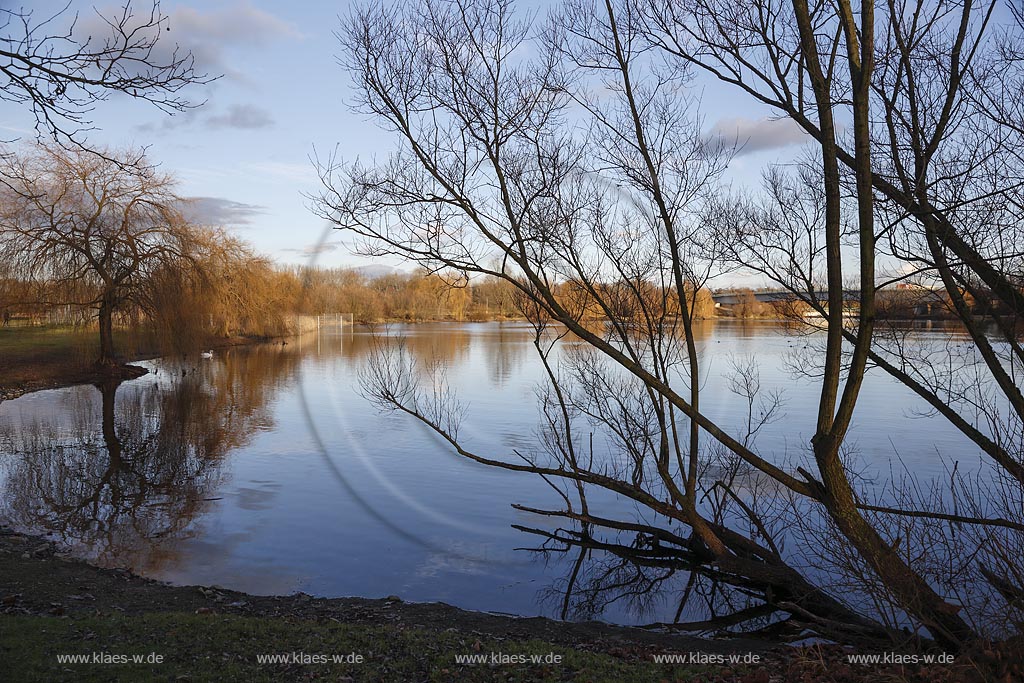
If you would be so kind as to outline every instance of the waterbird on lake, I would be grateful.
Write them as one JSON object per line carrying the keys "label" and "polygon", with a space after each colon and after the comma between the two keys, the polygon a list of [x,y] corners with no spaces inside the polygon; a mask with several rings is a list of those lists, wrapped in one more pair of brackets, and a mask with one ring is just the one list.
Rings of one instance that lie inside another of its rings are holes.
{"label": "waterbird on lake", "polygon": [[214,354],[213,350],[207,350],[209,351],[204,351],[200,354],[202,358],[206,359],[210,359],[213,358]]}

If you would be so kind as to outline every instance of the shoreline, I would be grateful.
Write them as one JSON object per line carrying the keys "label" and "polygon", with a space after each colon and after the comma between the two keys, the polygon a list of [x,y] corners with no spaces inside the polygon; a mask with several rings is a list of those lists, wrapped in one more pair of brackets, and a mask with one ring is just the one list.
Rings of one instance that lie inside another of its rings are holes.
{"label": "shoreline", "polygon": [[599,621],[574,622],[462,609],[442,602],[408,602],[396,595],[379,598],[347,597],[316,597],[300,591],[289,595],[255,595],[216,586],[178,585],[144,577],[125,569],[100,567],[62,551],[55,542],[44,536],[18,532],[0,522],[0,594],[8,590],[0,612],[10,614],[17,611],[36,616],[64,616],[112,609],[128,615],[162,611],[184,611],[255,616],[292,616],[375,624],[395,622],[397,616],[407,626],[427,628],[441,624],[497,637],[541,637],[554,643],[577,643],[587,641],[607,641],[665,650],[690,648],[711,654],[768,653],[781,647],[777,643],[745,638],[713,639]]}
{"label": "shoreline", "polygon": [[[105,375],[98,371],[82,371],[59,377],[47,377],[18,382],[13,384],[0,383],[0,403],[19,398],[27,394],[47,390],[64,388],[94,383],[103,379]],[[131,378],[141,377],[149,372],[145,369],[129,363],[118,367],[123,368],[136,368],[142,372]],[[141,357],[139,360],[148,360]]]}
{"label": "shoreline", "polygon": [[[849,683],[883,680],[934,683],[970,680],[967,668],[954,666],[852,665],[845,662],[850,649],[832,645],[795,646],[734,636],[714,639],[597,622],[564,622],[542,617],[519,617],[465,610],[442,603],[409,603],[394,595],[384,598],[318,598],[301,593],[285,596],[257,596],[217,587],[171,585],[135,575],[128,570],[102,568],[72,557],[44,536],[22,534],[0,524],[0,658],[20,680],[111,680],[111,675],[131,672],[131,680],[197,680],[474,681],[580,680],[618,682],[667,681],[711,683],[772,683],[782,681]],[[59,663],[60,653],[118,655],[123,652],[159,654],[162,663],[112,668],[110,663]],[[261,651],[311,655],[334,651],[360,655],[362,662],[319,666],[306,662],[269,663],[259,660]],[[516,662],[492,661],[496,655],[527,658]],[[472,665],[457,659],[468,655],[486,658]],[[533,657],[557,657],[559,662],[537,664]]]}
{"label": "shoreline", "polygon": [[[100,369],[89,363],[70,362],[68,358],[53,357],[32,363],[27,378],[10,380],[5,377],[4,367],[0,367],[0,403],[34,392],[102,382],[111,376],[111,371]],[[525,318],[495,318],[481,320],[426,319],[420,320],[391,319],[378,321],[358,321],[354,325],[366,328],[396,324],[407,325],[452,323],[457,324],[472,324],[525,322]],[[253,346],[288,339],[309,332],[302,332],[276,336],[244,337],[239,336],[208,341],[202,348],[222,349],[243,346]],[[169,355],[158,351],[148,351],[126,356],[123,363],[116,368],[122,373],[121,380],[135,379],[148,373],[147,369],[132,364]],[[701,320],[740,323],[798,324],[795,320],[775,317],[739,317],[723,315]],[[22,328],[8,328],[9,333],[19,329],[35,332],[46,331],[47,327],[27,327]],[[917,322],[939,322],[935,320],[909,319],[889,321],[910,324]]]}
{"label": "shoreline", "polygon": [[[318,598],[301,593],[285,596],[258,596],[216,587],[170,585],[136,575],[126,570],[100,568],[65,554],[46,537],[23,534],[0,525],[0,660],[13,664],[22,677],[11,680],[64,680],[72,672],[74,680],[109,680],[111,668],[58,665],[57,653],[141,651],[158,653],[177,666],[174,679],[235,680],[234,669],[210,670],[212,655],[255,676],[268,675],[270,680],[320,680],[325,669],[301,665],[282,668],[254,661],[250,650],[240,647],[238,629],[250,641],[264,629],[273,636],[245,646],[274,651],[314,653],[334,647],[363,654],[366,662],[338,672],[335,666],[325,680],[482,680],[559,680],[624,681],[669,680],[767,683],[758,666],[683,665],[655,663],[655,656],[684,653],[711,660],[755,655],[773,667],[786,665],[792,655],[781,645],[746,639],[713,639],[592,622],[562,622],[542,617],[518,617],[464,610],[442,603],[407,603],[397,596],[382,598]],[[475,666],[458,663],[455,657],[464,649],[466,654],[517,653],[557,654],[564,666],[545,665],[541,676],[532,665]],[[163,637],[169,623],[172,635],[188,632],[188,649],[208,642],[209,652],[179,652],[184,639]],[[407,641],[436,650],[428,662],[396,645]],[[156,680],[167,680],[168,669],[152,665],[147,672]],[[321,642],[340,631],[342,643]],[[83,630],[93,635],[82,640]]]}
{"label": "shoreline", "polygon": [[[91,363],[73,359],[67,354],[54,353],[40,359],[34,358],[15,364],[20,372],[14,372],[15,379],[8,379],[4,366],[0,363],[0,403],[36,392],[102,382],[112,377],[127,380],[138,378],[148,373],[147,369],[132,364],[175,354],[154,350],[148,350],[140,353],[123,355],[122,364],[110,369],[100,368]],[[304,329],[292,333],[270,336],[236,336],[212,339],[190,352],[197,353],[202,349],[218,350],[237,347],[275,343],[309,333],[312,331]],[[487,320],[457,321],[446,319],[432,319],[411,321],[398,319],[369,322],[359,321],[354,324],[360,327],[399,324],[517,322],[523,320],[518,318],[495,318]],[[17,334],[22,331],[28,334],[45,334],[49,332],[72,334],[81,334],[76,328],[39,326],[1,328],[5,334]],[[4,352],[0,346],[0,356]]]}
{"label": "shoreline", "polygon": [[[153,351],[148,351],[126,356],[121,364],[109,369],[101,368],[89,363],[69,363],[67,358],[54,358],[47,361],[32,363],[29,372],[30,376],[23,379],[9,380],[0,376],[0,403],[35,392],[98,383],[111,379],[125,381],[145,376],[150,371],[134,363],[160,358],[171,354]],[[233,337],[209,342],[204,348],[221,349],[270,343],[293,336],[287,335],[278,337]],[[192,352],[198,354],[199,348]]]}

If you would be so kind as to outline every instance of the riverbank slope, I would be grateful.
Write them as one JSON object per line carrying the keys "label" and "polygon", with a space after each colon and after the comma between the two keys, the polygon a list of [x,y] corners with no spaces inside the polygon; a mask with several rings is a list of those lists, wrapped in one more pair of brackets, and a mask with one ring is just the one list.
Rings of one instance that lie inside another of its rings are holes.
{"label": "riverbank slope", "polygon": [[[850,666],[840,648],[794,648],[740,638],[712,640],[598,623],[565,623],[542,618],[519,618],[461,610],[441,603],[413,604],[394,596],[378,600],[357,598],[323,599],[301,594],[286,596],[255,596],[219,588],[172,586],[138,577],[125,570],[102,569],[71,558],[50,541],[0,528],[0,680],[24,681],[191,680],[244,681],[311,680],[348,681],[534,681],[768,683],[778,681],[850,683],[862,681],[971,681],[965,672],[947,666],[940,669]],[[688,663],[659,663],[667,654]]]}

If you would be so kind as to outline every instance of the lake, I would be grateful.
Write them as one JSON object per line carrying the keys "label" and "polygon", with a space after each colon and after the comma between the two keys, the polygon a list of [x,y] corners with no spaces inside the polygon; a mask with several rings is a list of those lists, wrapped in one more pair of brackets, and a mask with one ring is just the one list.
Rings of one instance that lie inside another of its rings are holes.
{"label": "lake", "polygon": [[[277,343],[227,349],[206,360],[195,355],[149,361],[150,374],[115,388],[84,386],[37,392],[0,404],[0,520],[21,531],[49,534],[77,555],[106,566],[126,566],[145,576],[180,584],[216,585],[252,593],[382,597],[395,594],[408,601],[442,601],[464,608],[525,615],[558,615],[560,588],[573,559],[529,552],[540,541],[510,525],[549,527],[546,520],[511,509],[511,504],[558,506],[558,496],[538,477],[489,468],[461,458],[410,416],[381,413],[362,396],[358,377],[367,360],[374,334],[404,335],[415,358],[441,360],[467,411],[460,436],[480,452],[508,459],[534,445],[539,421],[535,391],[545,372],[532,346],[532,329],[523,322],[419,324],[376,329],[324,327],[320,333]],[[784,418],[764,428],[757,450],[802,459],[815,422],[818,386],[791,373],[803,350],[819,340],[770,322],[711,321],[698,329],[707,380],[702,406],[721,426],[734,427],[745,421],[746,406],[721,379],[731,358],[754,355],[760,365],[762,387],[784,391]],[[961,469],[980,462],[978,450],[941,418],[928,417],[914,396],[879,373],[870,374],[850,432],[855,453],[867,477],[882,484],[891,471],[906,467],[924,478],[942,478],[955,460]],[[639,607],[626,601],[613,602],[598,616],[611,622],[634,623],[671,619],[675,602],[671,590]],[[590,498],[593,512],[607,516],[634,514],[630,505],[609,495]],[[922,329],[916,335],[945,340],[952,332]]]}

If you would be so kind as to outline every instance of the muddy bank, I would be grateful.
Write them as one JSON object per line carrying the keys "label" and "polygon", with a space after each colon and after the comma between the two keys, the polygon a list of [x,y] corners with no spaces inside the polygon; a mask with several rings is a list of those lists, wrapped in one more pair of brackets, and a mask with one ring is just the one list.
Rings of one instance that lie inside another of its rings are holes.
{"label": "muddy bank", "polygon": [[[522,618],[462,610],[442,603],[405,603],[398,595],[385,598],[316,598],[306,595],[256,596],[216,587],[174,586],[138,577],[125,570],[99,568],[70,557],[45,537],[25,535],[0,526],[0,660],[6,654],[24,680],[109,680],[110,669],[60,668],[53,653],[72,651],[162,650],[171,659],[165,668],[134,668],[132,680],[180,680],[493,681],[576,680],[601,681],[666,681],[710,683],[841,683],[892,681],[927,683],[1016,679],[982,677],[966,662],[943,666],[867,665],[851,664],[846,657],[854,651],[836,646],[797,647],[737,637],[711,639],[592,622],[570,623],[543,618]],[[307,652],[318,647],[350,648],[357,642],[371,654],[363,664],[325,670],[293,662],[272,666],[258,660],[255,653],[282,650]],[[560,666],[474,666],[457,661],[459,653],[560,653]],[[753,658],[754,663],[728,664],[729,656]],[[690,658],[683,663],[661,661],[666,656]]]}
{"label": "muddy bank", "polygon": [[[108,381],[123,381],[138,378],[148,373],[147,369],[139,366],[127,364],[111,369],[99,369],[95,367],[79,367],[60,364],[39,369],[27,377],[23,376],[13,380],[0,380],[0,402],[17,398],[25,394],[37,391],[87,384],[98,384]],[[146,360],[145,357],[134,360]]]}
{"label": "muddy bank", "polygon": [[135,614],[158,612],[216,613],[266,617],[292,617],[360,624],[396,624],[424,628],[451,628],[504,638],[538,638],[555,643],[574,645],[585,643],[717,653],[768,653],[781,647],[767,642],[743,639],[709,640],[682,635],[615,626],[599,622],[571,623],[542,618],[522,618],[462,610],[443,603],[406,603],[398,596],[381,599],[351,598],[315,598],[301,593],[287,596],[256,596],[216,587],[174,586],[133,575],[129,571],[99,568],[68,556],[44,537],[19,534],[8,528],[0,528],[0,610],[6,613],[60,616],[104,612]]}

